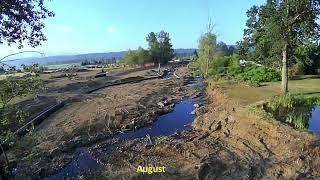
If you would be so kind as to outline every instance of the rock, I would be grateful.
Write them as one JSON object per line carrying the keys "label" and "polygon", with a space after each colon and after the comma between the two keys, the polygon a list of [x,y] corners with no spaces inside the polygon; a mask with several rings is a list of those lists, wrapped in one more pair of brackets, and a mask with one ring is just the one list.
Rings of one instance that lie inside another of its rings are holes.
{"label": "rock", "polygon": [[165,106],[163,102],[159,102],[156,104],[162,108]]}
{"label": "rock", "polygon": [[223,129],[222,128],[222,126],[221,121],[217,121],[219,122],[217,123],[212,124],[209,128],[209,130],[213,132],[216,131]]}
{"label": "rock", "polygon": [[166,99],[165,101],[159,102],[156,104],[162,108],[168,105],[169,103]]}
{"label": "rock", "polygon": [[207,108],[205,106],[201,106],[203,107],[200,107],[191,112],[191,114],[194,114],[198,116],[205,114],[205,113],[208,112]]}
{"label": "rock", "polygon": [[192,98],[197,98],[201,96],[202,95],[201,92],[199,92],[195,93],[193,96],[192,94]]}
{"label": "rock", "polygon": [[62,150],[61,152],[60,148],[57,148],[53,149],[49,151],[49,155],[52,157],[55,157],[59,155],[60,153],[61,155]]}
{"label": "rock", "polygon": [[192,105],[196,108],[199,108],[200,106],[200,105],[196,103],[197,104]]}

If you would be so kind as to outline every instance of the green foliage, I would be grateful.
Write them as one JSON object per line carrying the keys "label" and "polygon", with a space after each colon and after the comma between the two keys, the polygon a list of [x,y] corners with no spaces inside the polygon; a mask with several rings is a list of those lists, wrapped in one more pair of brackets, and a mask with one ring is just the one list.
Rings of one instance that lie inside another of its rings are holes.
{"label": "green foliage", "polygon": [[93,59],[87,59],[81,62],[81,66],[92,65],[105,65],[105,66],[110,64],[114,64],[117,63],[117,59],[116,58],[112,58],[110,59],[99,59],[101,60]]}
{"label": "green foliage", "polygon": [[139,47],[138,50],[128,50],[124,56],[123,56],[122,60],[125,64],[132,65],[143,65],[147,63],[151,62],[151,58],[150,55],[147,50],[142,49],[144,48]]}
{"label": "green foliage", "polygon": [[293,56],[292,68],[297,71],[297,75],[300,74],[316,74],[316,70],[320,68],[320,48],[319,44],[310,40],[307,40],[294,49]]}
{"label": "green foliage", "polygon": [[284,96],[277,96],[272,99],[266,108],[266,111],[271,113],[275,119],[288,124],[298,129],[307,129],[308,127],[308,122],[311,116],[311,113],[316,104],[320,102],[318,97],[305,97],[301,95],[298,95],[288,94]]}
{"label": "green foliage", "polygon": [[30,66],[22,65],[21,66],[23,67],[23,71],[25,72],[38,73],[42,73],[44,71],[48,70],[48,68],[44,66],[39,66],[39,64],[34,64]]}
{"label": "green foliage", "polygon": [[41,154],[37,148],[36,147],[38,143],[39,145],[40,140],[39,136],[40,135],[35,132],[33,127],[29,129],[28,130],[28,131],[25,135],[20,137],[12,134],[13,133],[8,133],[6,138],[6,142],[4,142],[10,146],[10,150],[13,154],[16,162],[19,169],[19,174],[23,176],[25,179],[28,175],[30,178],[35,176],[33,166],[34,168],[34,164],[33,164],[35,159],[39,159]]}
{"label": "green foliage", "polygon": [[18,109],[15,104],[11,103],[12,99],[23,97],[43,87],[43,82],[39,78],[38,74],[34,71],[39,71],[38,66],[32,66],[27,70],[30,70],[31,75],[27,77],[13,77],[11,76],[1,81],[0,86],[0,139],[6,139],[7,135],[16,130],[24,124],[25,120],[28,115],[28,113]]}
{"label": "green foliage", "polygon": [[200,70],[206,78],[209,74],[209,65],[210,61],[214,59],[214,57],[216,54],[217,48],[216,50],[217,43],[216,41],[217,37],[210,29],[208,32],[201,36],[199,42],[198,59],[197,59]]}
{"label": "green foliage", "polygon": [[240,81],[245,81],[250,83],[253,85],[259,85],[259,83],[264,82],[279,81],[281,78],[280,73],[276,70],[272,68],[261,66],[259,66],[253,63],[247,63],[241,67],[240,63],[239,58],[237,55],[229,56],[222,56],[218,53],[214,57],[212,61],[210,61],[209,71],[209,75],[211,76],[215,76],[222,77],[222,76],[230,78],[234,78]]}
{"label": "green foliage", "polygon": [[209,76],[219,75],[223,75],[227,74],[230,61],[230,57],[228,56],[218,56],[214,58],[213,61],[210,62],[209,71]]}
{"label": "green foliage", "polygon": [[236,76],[237,79],[243,81],[247,81],[257,83],[265,82],[278,81],[281,79],[280,73],[275,70],[271,68],[259,66],[253,64],[247,63],[242,69],[241,73],[240,73],[237,75]]}
{"label": "green foliage", "polygon": [[244,32],[244,36],[240,49],[241,56],[250,61],[257,61],[259,64],[272,66],[282,70],[282,91],[287,94],[288,88],[288,68],[289,60],[292,60],[294,49],[307,39],[317,38],[319,31],[319,26],[316,21],[320,12],[320,1],[316,0],[268,0],[264,5],[258,6],[254,6],[250,9],[247,12],[248,19],[246,23],[247,27]]}
{"label": "green foliage", "polygon": [[39,88],[42,86],[42,81],[38,78],[36,74],[35,75],[31,75],[31,77],[20,78],[16,77],[7,77],[4,81],[3,79],[0,85],[0,108],[5,108],[12,99],[16,97],[22,97]]}
{"label": "green foliage", "polygon": [[147,36],[146,41],[147,39],[148,45],[148,49],[150,56],[150,60],[155,64],[162,63],[160,64],[165,64],[169,61],[174,57],[174,50],[172,47],[171,40],[169,36],[169,33],[162,31],[161,31],[158,33],[150,32]]}
{"label": "green foliage", "polygon": [[9,45],[15,43],[19,44],[20,49],[22,47],[25,41],[29,46],[35,47],[41,44],[42,41],[46,40],[46,38],[42,32],[44,25],[42,21],[48,17],[52,17],[54,16],[53,12],[49,11],[45,5],[44,0],[36,0],[20,1],[4,0],[0,0],[0,15],[1,19],[0,28],[0,44],[6,41]]}

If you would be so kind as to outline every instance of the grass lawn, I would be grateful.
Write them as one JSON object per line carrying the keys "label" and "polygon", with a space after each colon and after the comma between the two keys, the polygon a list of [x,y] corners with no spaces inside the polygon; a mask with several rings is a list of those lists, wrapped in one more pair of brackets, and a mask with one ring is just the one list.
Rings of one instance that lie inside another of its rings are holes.
{"label": "grass lawn", "polygon": [[[273,96],[282,94],[280,88],[281,82],[274,82],[264,83],[259,87],[253,87],[242,84],[236,82],[228,81],[220,81],[217,85],[224,90],[225,93],[232,99],[236,100],[239,104],[244,106],[273,97]],[[295,94],[302,94],[308,96],[320,96],[320,78],[307,78],[299,80],[289,80],[289,92]]]}

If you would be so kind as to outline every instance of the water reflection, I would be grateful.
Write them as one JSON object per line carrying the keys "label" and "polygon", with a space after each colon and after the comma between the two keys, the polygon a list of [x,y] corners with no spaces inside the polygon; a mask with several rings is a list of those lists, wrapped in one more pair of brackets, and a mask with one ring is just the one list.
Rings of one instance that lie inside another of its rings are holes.
{"label": "water reflection", "polygon": [[309,129],[310,131],[319,135],[320,135],[320,106],[315,106],[314,110],[312,112],[311,119],[310,117],[309,124]]}

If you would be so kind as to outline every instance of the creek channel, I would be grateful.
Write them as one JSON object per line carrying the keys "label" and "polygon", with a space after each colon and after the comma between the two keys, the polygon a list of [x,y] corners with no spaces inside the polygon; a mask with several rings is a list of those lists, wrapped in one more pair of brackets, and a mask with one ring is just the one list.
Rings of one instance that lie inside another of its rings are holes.
{"label": "creek channel", "polygon": [[[197,98],[192,98],[188,97],[174,105],[174,110],[166,114],[160,116],[156,119],[152,125],[135,130],[128,131],[121,133],[115,134],[112,138],[123,140],[128,140],[141,138],[150,137],[150,139],[161,136],[168,136],[173,134],[178,131],[186,130],[191,129],[191,124],[194,120],[196,116],[191,112],[195,110],[195,103],[204,103],[201,96]],[[88,147],[81,147],[76,149],[75,158],[67,165],[56,174],[43,178],[45,180],[52,180],[69,179],[74,178],[84,172],[94,171],[99,169],[100,165],[92,156],[89,151]],[[204,86],[203,82],[200,78],[196,78],[196,80],[186,86],[190,87],[194,87],[202,91]]]}

